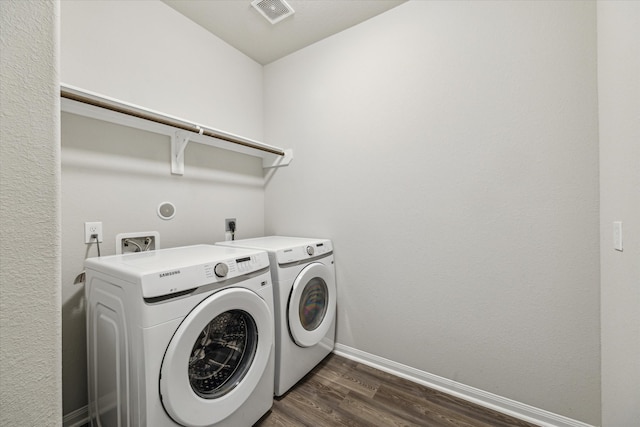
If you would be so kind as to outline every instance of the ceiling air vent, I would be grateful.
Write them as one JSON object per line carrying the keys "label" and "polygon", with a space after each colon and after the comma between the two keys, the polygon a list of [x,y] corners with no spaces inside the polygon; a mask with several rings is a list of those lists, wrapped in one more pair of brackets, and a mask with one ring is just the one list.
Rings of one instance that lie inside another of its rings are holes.
{"label": "ceiling air vent", "polygon": [[254,8],[270,22],[275,24],[289,16],[294,14],[294,11],[288,3],[284,0],[253,0],[251,4]]}

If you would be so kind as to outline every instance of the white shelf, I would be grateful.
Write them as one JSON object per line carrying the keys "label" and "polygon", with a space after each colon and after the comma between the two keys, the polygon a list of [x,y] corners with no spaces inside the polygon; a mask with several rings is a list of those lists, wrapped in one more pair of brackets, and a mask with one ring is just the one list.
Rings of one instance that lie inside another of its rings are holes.
{"label": "white shelf", "polygon": [[79,115],[165,135],[171,137],[172,169],[172,174],[184,175],[184,151],[189,142],[193,142],[241,153],[263,159],[263,168],[275,168],[289,165],[293,158],[293,153],[291,149],[283,149],[227,132],[204,126],[182,119],[81,89],[69,85],[61,84],[61,110],[67,112]]}

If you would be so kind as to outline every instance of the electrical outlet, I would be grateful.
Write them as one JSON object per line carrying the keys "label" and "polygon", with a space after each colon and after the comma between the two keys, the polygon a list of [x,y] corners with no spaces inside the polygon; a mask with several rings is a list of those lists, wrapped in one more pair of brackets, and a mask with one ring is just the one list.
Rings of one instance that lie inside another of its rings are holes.
{"label": "electrical outlet", "polygon": [[237,222],[235,218],[228,218],[226,219],[225,220],[225,241],[230,241],[235,240],[235,232],[237,228]]}
{"label": "electrical outlet", "polygon": [[103,242],[102,222],[85,222],[85,243],[92,243],[96,242],[96,238],[92,238],[92,235],[97,235],[97,242]]}
{"label": "electrical outlet", "polygon": [[235,223],[234,231],[236,228],[237,230],[237,222],[235,218],[228,218],[226,219],[225,220],[225,232],[230,232],[232,231],[230,225],[231,222]]}

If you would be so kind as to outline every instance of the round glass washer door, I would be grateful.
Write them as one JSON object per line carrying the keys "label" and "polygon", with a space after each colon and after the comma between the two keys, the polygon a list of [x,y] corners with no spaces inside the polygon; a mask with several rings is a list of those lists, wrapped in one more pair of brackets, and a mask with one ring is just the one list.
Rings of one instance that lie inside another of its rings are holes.
{"label": "round glass washer door", "polygon": [[216,399],[228,393],[243,379],[252,363],[255,355],[258,339],[256,324],[252,317],[244,311],[235,309],[223,313],[212,319],[201,332],[193,346],[189,360],[189,380],[194,393],[205,399]]}
{"label": "round glass washer door", "polygon": [[318,343],[325,337],[333,323],[336,307],[336,288],[334,276],[327,266],[321,263],[317,262],[306,266],[295,279],[290,296],[288,306],[288,320],[290,333],[295,343],[302,347],[309,347]]}
{"label": "round glass washer door", "polygon": [[160,387],[163,405],[170,416],[181,425],[192,427],[208,426],[222,421],[242,406],[254,390],[266,368],[270,355],[273,342],[273,315],[266,302],[253,292],[240,288],[232,288],[215,293],[203,301],[188,314],[177,329],[166,351],[161,368]]}

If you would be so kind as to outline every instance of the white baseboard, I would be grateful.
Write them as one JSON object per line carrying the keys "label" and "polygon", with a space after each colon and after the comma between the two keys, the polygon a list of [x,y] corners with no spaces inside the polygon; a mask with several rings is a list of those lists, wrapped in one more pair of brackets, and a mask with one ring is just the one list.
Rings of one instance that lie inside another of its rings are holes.
{"label": "white baseboard", "polygon": [[435,375],[344,345],[336,343],[334,353],[344,357],[425,386],[452,395],[479,405],[543,427],[594,427],[588,424],[509,399]]}
{"label": "white baseboard", "polygon": [[80,427],[85,425],[89,423],[89,419],[88,406],[84,406],[68,414],[64,415],[62,423],[63,427]]}

